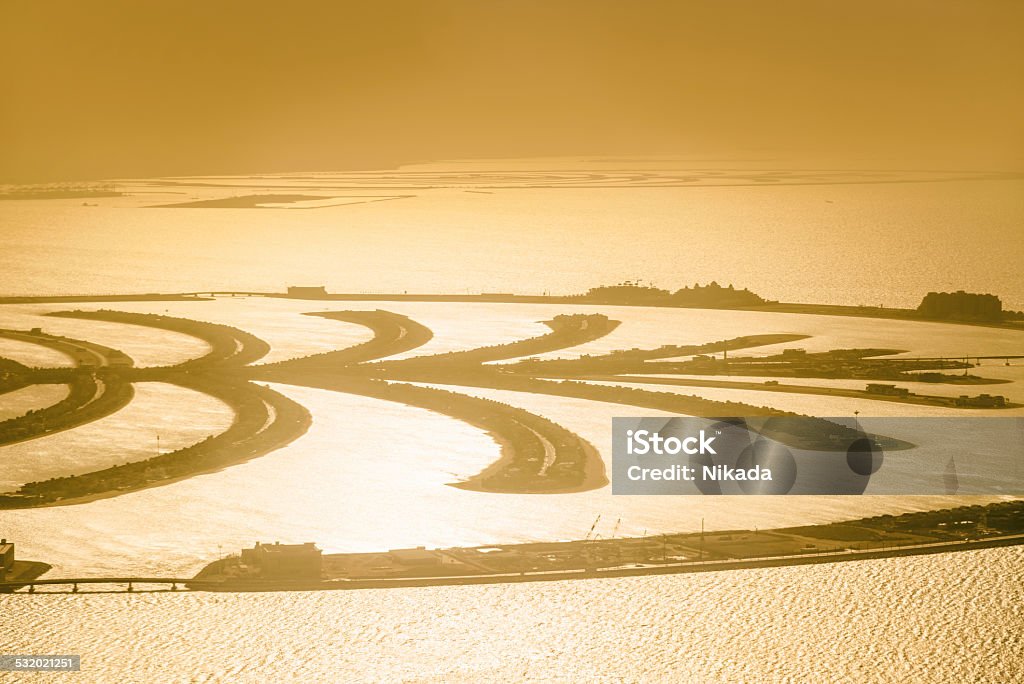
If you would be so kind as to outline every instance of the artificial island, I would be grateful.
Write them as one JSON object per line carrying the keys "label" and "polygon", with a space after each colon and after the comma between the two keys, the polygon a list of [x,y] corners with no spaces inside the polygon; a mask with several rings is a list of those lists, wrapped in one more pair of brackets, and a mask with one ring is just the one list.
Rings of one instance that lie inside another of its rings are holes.
{"label": "artificial island", "polygon": [[[451,485],[484,492],[530,494],[582,492],[608,484],[603,459],[586,440],[551,420],[515,406],[458,392],[452,387],[477,387],[593,400],[690,416],[791,416],[795,414],[767,407],[629,386],[633,384],[717,387],[853,397],[964,409],[1018,407],[1001,396],[987,393],[954,397],[913,393],[890,383],[902,381],[960,385],[993,384],[1006,381],[969,374],[972,359],[1005,357],[923,358],[898,357],[898,349],[838,349],[813,354],[794,346],[765,356],[743,353],[756,347],[797,343],[806,336],[786,334],[749,335],[697,345],[664,345],[656,349],[633,349],[569,358],[537,357],[601,338],[616,328],[619,322],[601,313],[561,314],[543,322],[550,332],[532,338],[464,351],[391,359],[428,343],[433,331],[409,317],[385,310],[344,310],[307,313],[367,328],[373,337],[362,344],[301,358],[256,365],[270,350],[268,343],[232,326],[162,315],[102,309],[53,312],[49,315],[153,327],[197,337],[210,348],[204,356],[170,366],[138,368],[126,353],[87,341],[52,335],[40,329],[0,331],[1,337],[42,345],[71,357],[74,367],[38,369],[0,358],[0,394],[36,384],[67,384],[69,396],[54,405],[0,422],[0,447],[69,429],[114,413],[130,401],[136,382],[172,383],[220,398],[236,415],[229,429],[185,448],[117,466],[25,484],[12,492],[0,493],[0,509],[71,505],[173,482],[259,457],[296,440],[313,420],[304,407],[271,388],[267,383],[305,386],[372,397],[428,409],[466,422],[489,433],[501,447],[499,459],[476,475]],[[670,292],[632,282],[573,297],[531,297],[501,294],[469,295],[331,295],[323,288],[291,288],[285,293],[197,293],[0,299],[0,303],[193,300],[224,296],[274,296],[319,301],[467,301],[721,308],[932,320],[1024,330],[1019,312],[1004,312],[996,297],[963,293],[929,294],[917,310],[818,307],[767,302],[749,291],[711,285]],[[806,419],[801,430],[772,431],[772,421],[764,422],[765,435],[795,448],[835,450],[866,436],[852,428],[822,419]],[[483,575],[508,575],[509,566],[481,560],[513,557],[540,573],[540,556],[563,553],[545,546],[514,545],[511,557],[497,551],[445,552],[441,558],[474,557]],[[670,566],[650,563],[649,542],[617,540],[614,552],[588,541],[585,547],[567,547],[574,558],[635,557],[634,569]],[[780,556],[807,558],[807,534],[775,530]],[[864,390],[810,386],[789,381],[801,378],[864,380]],[[715,553],[719,537],[706,538],[709,565],[721,569],[745,555]],[[373,554],[343,554],[345,568],[383,567]],[[881,435],[867,435],[885,449],[913,448],[911,444]],[[768,376],[766,381],[730,380],[730,376]],[[574,573],[590,569],[589,561],[582,567],[554,569]],[[890,529],[873,540],[892,541]],[[852,553],[882,553],[867,548],[846,550]],[[227,577],[228,564],[215,566]]]}

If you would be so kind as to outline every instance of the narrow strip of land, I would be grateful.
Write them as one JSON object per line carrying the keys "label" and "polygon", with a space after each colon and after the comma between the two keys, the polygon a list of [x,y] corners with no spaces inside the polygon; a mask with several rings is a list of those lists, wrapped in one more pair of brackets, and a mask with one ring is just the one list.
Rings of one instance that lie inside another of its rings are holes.
{"label": "narrow strip of land", "polygon": [[[785,429],[778,429],[769,422],[761,433],[792,448],[811,450],[830,451],[844,450],[851,441],[865,436],[850,428],[827,420],[772,408],[732,401],[721,401],[670,392],[658,392],[630,386],[602,385],[572,380],[553,380],[533,378],[486,370],[473,374],[467,373],[454,377],[423,374],[405,381],[445,385],[466,386],[550,395],[633,406],[687,416],[718,418],[743,416],[750,417],[800,417],[800,421],[786,421],[779,424]],[[894,438],[871,434],[874,441],[887,450],[908,449],[915,445]]]}
{"label": "narrow strip of land", "polygon": [[976,409],[981,408],[1018,408],[1022,405],[1009,402],[997,406],[961,405],[955,397],[932,395],[923,395],[911,393],[896,395],[850,389],[801,385],[781,384],[776,381],[756,382],[685,378],[671,378],[633,375],[595,375],[581,377],[581,380],[694,387],[704,387],[832,396],[895,402],[899,403],[956,408]]}
{"label": "narrow strip of land", "polygon": [[388,373],[394,370],[423,367],[445,367],[453,365],[476,365],[565,349],[601,338],[613,331],[621,322],[600,314],[562,314],[543,322],[552,332],[524,340],[467,350],[424,356],[388,362],[378,367]]}
{"label": "narrow strip of land", "polygon": [[128,368],[134,366],[134,361],[124,352],[89,341],[48,334],[37,328],[30,331],[8,330],[0,330],[0,337],[29,343],[55,350],[70,359],[75,367],[84,368],[106,368],[111,367]]}
{"label": "narrow strip of land", "polygon": [[53,384],[67,384],[70,392],[64,399],[50,406],[29,411],[23,415],[0,422],[0,446],[10,445],[54,434],[95,421],[115,413],[128,404],[134,396],[134,387],[116,374],[101,375],[75,371],[52,377],[49,382]]}
{"label": "narrow strip of land", "polygon": [[450,391],[398,382],[389,382],[349,376],[327,376],[317,373],[293,374],[289,383],[371,397],[426,409],[461,420],[488,433],[501,447],[501,458],[477,475],[452,485],[460,488],[498,493],[563,493],[585,491],[605,486],[608,482],[603,459],[594,447],[573,432],[543,417],[514,406]]}
{"label": "narrow strip of land", "polygon": [[371,330],[374,336],[371,340],[351,347],[261,366],[261,372],[284,373],[317,370],[328,372],[351,365],[379,359],[415,349],[432,339],[433,334],[430,329],[404,315],[382,310],[368,311],[315,312],[304,314],[361,325]]}
{"label": "narrow strip of land", "polygon": [[436,549],[410,549],[373,553],[332,554],[321,557],[319,577],[306,578],[263,568],[242,556],[232,556],[212,562],[196,576],[196,581],[222,581],[222,590],[247,591],[299,588],[345,589],[542,581],[716,571],[811,564],[905,556],[1024,544],[1024,500],[977,506],[867,518],[829,524],[766,530],[739,530],[648,536]]}
{"label": "narrow strip of land", "polygon": [[257,361],[271,351],[269,344],[252,334],[230,326],[156,314],[100,310],[96,311],[76,311],[54,312],[46,315],[78,319],[95,320],[150,327],[181,333],[203,340],[212,348],[206,355],[172,366],[178,369],[192,370],[212,366],[243,366]]}
{"label": "narrow strip of land", "polygon": [[53,295],[0,297],[0,304],[17,303],[148,301],[163,301],[209,299],[218,296],[246,296],[332,301],[458,302],[463,303],[508,303],[628,306],[743,311],[908,320],[912,321],[988,327],[1024,331],[1024,320],[986,321],[975,321],[950,318],[930,318],[923,316],[916,309],[803,303],[769,302],[753,305],[690,305],[658,301],[608,301],[581,295],[518,295],[511,293],[454,294],[362,293],[328,293],[306,296],[270,291],[219,291],[205,290],[197,292],[173,293],[85,295],[65,296]]}
{"label": "narrow strip of land", "polygon": [[[263,545],[277,553],[298,554],[287,563],[263,567],[255,554],[231,555],[211,562],[193,578],[135,576],[38,579],[38,571],[0,584],[0,592],[64,585],[77,594],[80,586],[125,585],[123,590],[132,591],[136,585],[167,585],[173,590],[182,585],[192,590],[246,592],[302,590],[341,590],[554,581],[768,568],[957,552],[1024,544],[1024,500],[1015,500],[990,504],[867,518],[817,525],[764,530],[753,529],[631,537],[593,538],[563,542],[542,542],[434,549],[415,548],[367,553],[343,553],[323,555],[313,546],[282,547]],[[37,569],[49,567],[36,562]]]}
{"label": "narrow strip of land", "polygon": [[200,474],[214,472],[268,453],[288,444],[306,432],[311,424],[311,417],[307,409],[272,389],[227,376],[201,377],[181,376],[175,383],[214,396],[231,406],[235,415],[233,423],[225,432],[210,436],[196,444],[150,458],[77,475],[54,478],[40,482],[27,483],[14,493],[0,495],[0,509],[15,509],[78,504],[152,487],[165,485]]}

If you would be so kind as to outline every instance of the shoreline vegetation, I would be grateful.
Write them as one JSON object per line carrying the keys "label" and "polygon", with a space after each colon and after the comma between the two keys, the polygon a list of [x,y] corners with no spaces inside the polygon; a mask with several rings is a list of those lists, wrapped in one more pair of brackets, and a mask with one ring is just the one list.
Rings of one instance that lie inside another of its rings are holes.
{"label": "shoreline vegetation", "polygon": [[[385,588],[564,580],[700,572],[787,566],[939,553],[1024,544],[1024,501],[1019,500],[898,515],[885,515],[826,524],[761,530],[751,529],[630,537],[430,549],[401,549],[386,552],[314,555],[317,571],[296,564],[292,570],[260,567],[246,552],[213,561],[197,573],[189,587],[197,590],[262,591]],[[285,551],[309,552],[312,545],[284,548]]]}

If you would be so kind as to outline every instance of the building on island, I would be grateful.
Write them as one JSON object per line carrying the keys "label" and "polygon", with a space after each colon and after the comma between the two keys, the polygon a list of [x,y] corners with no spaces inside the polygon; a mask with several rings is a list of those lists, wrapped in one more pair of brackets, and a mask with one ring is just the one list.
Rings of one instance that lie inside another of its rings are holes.
{"label": "building on island", "polygon": [[311,542],[300,544],[264,544],[257,542],[252,549],[242,549],[241,560],[245,565],[255,568],[261,577],[288,579],[293,578],[320,578],[322,566],[322,551]]}
{"label": "building on island", "polygon": [[1001,395],[981,394],[975,397],[971,397],[967,395],[960,395],[955,401],[955,406],[960,407],[985,408],[1002,408],[1006,406],[1006,398]]}
{"label": "building on island", "polygon": [[909,389],[896,386],[892,384],[887,384],[871,383],[867,385],[866,390],[868,393],[881,395],[906,397],[910,395]]}
{"label": "building on island", "polygon": [[305,299],[315,299],[326,298],[328,294],[325,286],[289,286],[287,289],[287,297]]}
{"label": "building on island", "polygon": [[388,554],[393,563],[407,566],[432,566],[441,564],[441,559],[439,555],[422,547],[403,549],[394,549],[389,551]]}

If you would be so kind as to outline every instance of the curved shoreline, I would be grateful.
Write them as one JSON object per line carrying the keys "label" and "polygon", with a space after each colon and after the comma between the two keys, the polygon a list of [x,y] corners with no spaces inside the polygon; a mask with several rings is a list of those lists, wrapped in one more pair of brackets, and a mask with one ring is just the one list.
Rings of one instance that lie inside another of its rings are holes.
{"label": "curved shoreline", "polygon": [[[276,382],[365,396],[432,411],[464,422],[485,432],[500,445],[501,451],[499,458],[475,476],[451,485],[463,489],[493,493],[533,494],[582,492],[608,485],[604,461],[598,452],[581,437],[552,421],[523,409],[498,402],[437,388],[420,386],[403,382],[389,382],[350,376],[329,378],[305,374],[299,377],[283,378],[261,378]],[[554,451],[554,462],[545,469],[543,460],[549,445]]]}
{"label": "curved shoreline", "polygon": [[377,360],[418,348],[433,338],[433,332],[425,326],[404,315],[382,310],[368,311],[311,312],[303,314],[359,325],[370,330],[374,334],[370,340],[346,348],[260,365],[261,372],[300,372],[306,370],[322,371],[339,370],[347,366]]}
{"label": "curved shoreline", "polygon": [[608,335],[620,325],[620,321],[610,319],[602,314],[561,314],[541,322],[551,329],[548,333],[511,342],[476,348],[382,362],[373,366],[375,370],[391,371],[427,367],[434,369],[476,366],[493,362],[519,358],[575,347]]}
{"label": "curved shoreline", "polygon": [[[450,486],[472,491],[529,494],[583,492],[609,484],[602,456],[584,439],[556,423],[518,407],[446,390],[402,382],[425,370],[443,374],[494,373],[488,362],[577,345],[606,335],[620,323],[600,314],[559,315],[545,322],[552,332],[518,341],[474,349],[398,360],[360,363],[361,357],[393,352],[395,342],[413,344],[431,335],[429,329],[406,317],[384,311],[356,312],[313,314],[368,325],[376,334],[371,341],[346,349],[251,369],[254,378],[362,395],[426,409],[460,420],[484,431],[500,445],[500,458],[476,475]],[[330,364],[331,358],[352,362]]]}
{"label": "curved shoreline", "polygon": [[[237,398],[238,385],[234,383],[216,383],[185,378],[165,380],[217,398],[231,406],[235,415],[232,425],[224,432],[178,450],[147,459],[91,472],[27,484],[12,494],[0,494],[0,510],[28,509],[82,504],[181,481],[198,475],[216,472],[272,452],[292,442],[309,429],[313,419],[306,408],[269,388],[248,383],[247,403],[241,403]],[[255,406],[254,399],[260,402],[260,407]],[[267,423],[273,411],[273,420]]]}
{"label": "curved shoreline", "polygon": [[139,369],[139,371],[172,369],[189,370],[218,366],[243,366],[257,361],[270,352],[269,344],[248,332],[226,325],[158,314],[125,312],[102,309],[94,311],[78,310],[46,313],[48,316],[109,322],[160,329],[187,335],[206,342],[211,350],[205,355],[170,366],[158,367],[154,369]]}
{"label": "curved shoreline", "polygon": [[[25,386],[37,384],[68,384],[69,395],[55,404],[30,411],[23,415],[0,422],[0,447],[13,445],[49,436],[88,424],[115,414],[129,404],[134,397],[134,386],[117,375],[103,374],[99,378],[71,370],[65,374],[65,382],[30,383]],[[5,435],[9,432],[14,432],[9,436]]]}
{"label": "curved shoreline", "polygon": [[[827,420],[773,408],[732,401],[713,400],[698,396],[656,391],[620,385],[596,384],[567,379],[555,380],[492,372],[488,374],[467,375],[452,380],[424,375],[403,379],[408,382],[479,388],[572,398],[650,409],[686,416],[715,418],[744,416],[749,417],[801,418],[805,427],[814,426],[818,430],[808,433],[776,432],[772,426],[767,426],[762,433],[793,448],[830,451],[842,450],[829,436],[834,434],[855,439],[861,436],[850,428]],[[874,435],[878,439],[883,440],[884,447],[892,450],[914,448],[913,444],[898,439]]]}
{"label": "curved shoreline", "polygon": [[498,433],[486,431],[501,446],[501,454],[499,459],[479,473],[461,482],[449,483],[449,486],[470,491],[500,494],[511,493],[534,494],[571,494],[585,492],[601,488],[609,484],[603,459],[597,449],[583,438],[579,438],[579,446],[585,456],[583,471],[583,480],[577,484],[563,487],[556,486],[547,488],[523,489],[512,490],[492,487],[488,485],[489,481],[507,469],[515,466],[515,452],[510,441]]}
{"label": "curved shoreline", "polygon": [[[247,380],[258,379],[361,394],[425,408],[454,417],[484,430],[501,445],[501,457],[474,477],[453,485],[465,489],[498,493],[565,493],[586,491],[608,484],[601,456],[579,436],[540,416],[492,401],[407,383],[430,383],[471,386],[596,400],[698,416],[749,415],[796,415],[737,402],[722,402],[670,393],[576,382],[563,375],[561,380],[542,379],[526,362],[500,367],[482,365],[487,362],[564,348],[602,337],[619,324],[602,314],[563,314],[545,322],[552,331],[545,335],[478,349],[392,361],[364,363],[380,351],[422,344],[433,333],[407,317],[387,312],[332,312],[311,314],[363,324],[375,331],[373,340],[350,348],[261,367],[237,367],[260,358],[270,349],[267,343],[248,333],[228,326],[160,315],[104,311],[53,312],[47,315],[114,321],[169,329],[205,339],[213,347],[208,355],[175,366],[147,369],[123,369],[128,381],[158,380],[211,389],[226,381],[240,390]],[[176,464],[172,475],[148,474],[126,484],[124,475],[150,463],[150,459],[118,467],[31,485],[40,492],[0,496],[0,507],[28,507],[106,497],[186,476]],[[728,350],[798,339],[795,335],[755,335],[685,348],[670,344],[656,350],[635,350],[596,357],[590,362],[642,362],[678,352]],[[71,496],[56,495],[56,481],[71,484],[94,479],[104,472],[121,483],[101,491],[96,483],[88,485],[94,490]],[[791,435],[784,443],[801,448],[832,448],[825,440],[835,428],[822,421],[816,434]],[[191,377],[190,370],[217,371],[217,366],[236,376],[211,382]],[[202,451],[217,448],[203,443],[186,448],[190,458],[221,460]],[[587,297],[558,298],[577,304],[592,304]],[[319,363],[327,357],[340,361],[330,369]],[[538,362],[547,365],[580,364],[576,361]],[[608,380],[628,382],[633,378],[609,375]],[[323,379],[324,370],[338,371],[335,377]],[[116,369],[110,369],[112,379],[121,379]],[[911,445],[890,444],[888,448],[906,448]],[[50,500],[39,500],[43,491]],[[328,301],[343,296],[318,298]]]}

